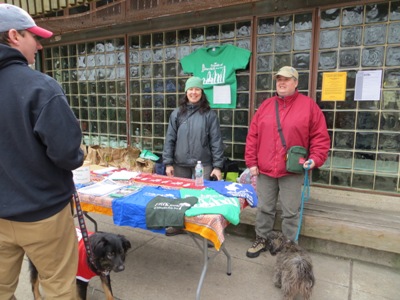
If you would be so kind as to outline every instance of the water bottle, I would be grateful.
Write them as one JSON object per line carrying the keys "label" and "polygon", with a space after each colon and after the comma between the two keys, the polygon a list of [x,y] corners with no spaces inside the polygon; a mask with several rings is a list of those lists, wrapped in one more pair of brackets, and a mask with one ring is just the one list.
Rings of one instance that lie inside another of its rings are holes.
{"label": "water bottle", "polygon": [[195,169],[195,186],[204,186],[204,185],[203,167],[201,161],[197,161],[197,163]]}
{"label": "water bottle", "polygon": [[140,132],[139,128],[136,128],[135,132],[135,136],[134,145],[136,148],[142,149],[142,147],[140,139]]}

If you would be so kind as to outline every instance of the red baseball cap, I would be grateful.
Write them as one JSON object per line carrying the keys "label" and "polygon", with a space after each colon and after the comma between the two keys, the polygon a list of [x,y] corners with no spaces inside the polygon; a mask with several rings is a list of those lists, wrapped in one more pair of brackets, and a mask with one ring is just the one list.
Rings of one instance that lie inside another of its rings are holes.
{"label": "red baseball cap", "polygon": [[36,24],[32,17],[24,10],[16,6],[10,4],[0,3],[0,32],[6,32],[11,29],[20,30],[26,30],[40,37],[45,38],[50,38],[54,33],[50,31],[36,25]]}

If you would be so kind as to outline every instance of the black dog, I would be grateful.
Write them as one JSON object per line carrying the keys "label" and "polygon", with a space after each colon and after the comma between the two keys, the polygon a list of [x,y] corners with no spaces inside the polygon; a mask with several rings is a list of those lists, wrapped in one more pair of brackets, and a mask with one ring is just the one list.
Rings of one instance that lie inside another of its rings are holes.
{"label": "black dog", "polygon": [[[122,272],[125,268],[124,264],[127,251],[131,248],[131,243],[124,236],[111,233],[97,232],[89,236],[89,240],[92,252],[92,261],[85,255],[86,251],[84,245],[80,243],[79,250],[79,259],[80,257],[77,279],[76,278],[79,299],[84,300],[86,299],[87,289],[90,278],[96,276],[100,276],[103,289],[107,300],[113,300],[113,296],[111,287],[110,272]],[[39,290],[39,284],[38,271],[31,261],[29,260],[30,277],[34,299],[37,300],[42,299]],[[81,268],[88,268],[90,273],[89,278],[83,278],[80,273]],[[82,261],[81,260],[82,256],[87,258]],[[85,250],[85,254],[81,252]]]}

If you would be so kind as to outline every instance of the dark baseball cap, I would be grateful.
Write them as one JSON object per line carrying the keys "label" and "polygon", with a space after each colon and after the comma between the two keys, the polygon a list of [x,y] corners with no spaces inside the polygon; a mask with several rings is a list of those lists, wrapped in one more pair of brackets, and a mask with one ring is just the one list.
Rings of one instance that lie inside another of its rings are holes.
{"label": "dark baseball cap", "polygon": [[26,30],[40,37],[45,38],[50,38],[54,33],[38,26],[37,26],[35,22],[31,16],[24,10],[16,6],[10,4],[0,3],[0,32],[7,32],[11,29],[20,30]]}

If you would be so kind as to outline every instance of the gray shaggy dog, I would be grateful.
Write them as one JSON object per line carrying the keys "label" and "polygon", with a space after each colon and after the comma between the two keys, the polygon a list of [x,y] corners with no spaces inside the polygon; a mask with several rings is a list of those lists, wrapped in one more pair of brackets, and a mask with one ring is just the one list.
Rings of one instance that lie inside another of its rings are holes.
{"label": "gray shaggy dog", "polygon": [[272,231],[268,236],[269,250],[272,256],[278,254],[274,270],[273,281],[276,287],[281,288],[284,294],[284,300],[293,300],[299,294],[303,296],[304,300],[309,300],[311,296],[313,287],[315,283],[313,271],[312,261],[309,255],[299,245],[288,239],[280,232]]}

